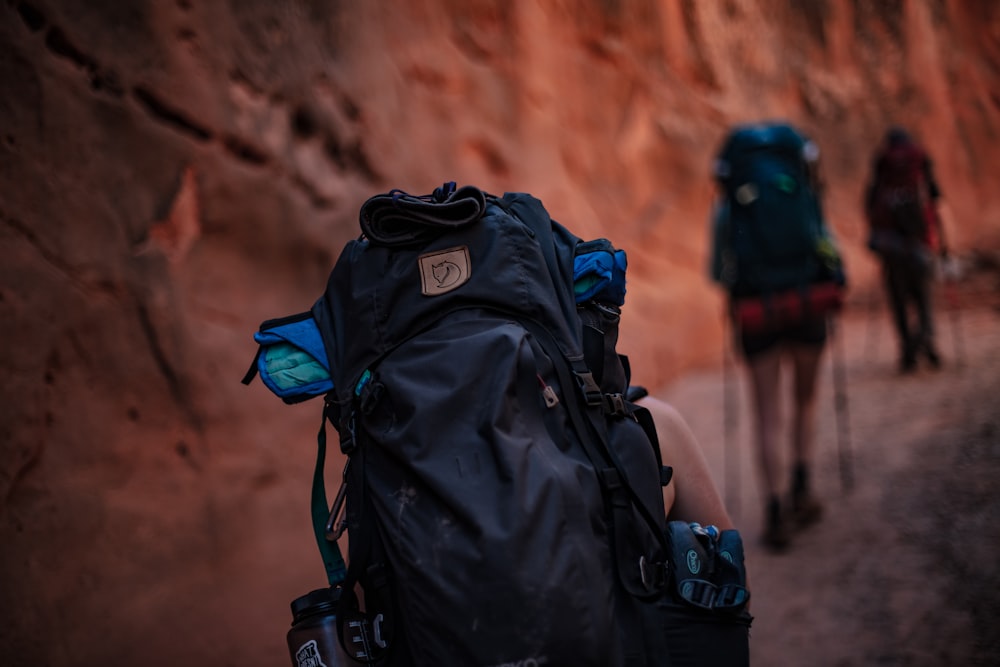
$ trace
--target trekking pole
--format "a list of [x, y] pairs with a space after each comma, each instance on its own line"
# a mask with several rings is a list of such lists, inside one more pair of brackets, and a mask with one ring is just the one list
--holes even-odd
[[724, 311], [723, 316], [723, 400], [724, 424], [723, 447], [725, 486], [725, 495], [734, 523], [738, 521], [740, 502], [739, 456], [740, 448], [736, 447], [734, 452], [733, 444], [738, 422], [738, 404], [733, 377], [735, 364], [731, 346], [734, 340], [733, 331], [729, 326], [729, 315]]
[[964, 340], [962, 334], [957, 283], [959, 279], [959, 268], [950, 257], [946, 248], [948, 247], [945, 229], [945, 220], [953, 230], [954, 227], [950, 206], [944, 201], [940, 201], [937, 208], [939, 226], [940, 244], [942, 251], [942, 256], [940, 268], [945, 285], [945, 294], [948, 306], [956, 358], [956, 366], [961, 369], [964, 365]]
[[865, 360], [869, 363], [873, 362], [873, 357], [877, 356], [878, 340], [879, 335], [878, 326], [879, 307], [880, 303], [878, 295], [878, 289], [871, 289], [868, 305], [868, 320], [866, 326]]
[[854, 484], [849, 425], [848, 400], [846, 382], [846, 364], [844, 348], [842, 337], [837, 331], [835, 317], [831, 315], [827, 319], [828, 330], [833, 341], [832, 370], [834, 389], [834, 403], [837, 426], [838, 458], [842, 490], [846, 493], [852, 489]]
[[960, 310], [959, 297], [956, 282], [957, 278], [946, 274], [944, 277], [945, 287], [945, 292], [949, 313], [949, 318], [951, 325], [952, 335], [955, 351], [956, 367], [960, 368], [964, 367], [965, 356], [964, 349], [964, 341], [960, 319]]

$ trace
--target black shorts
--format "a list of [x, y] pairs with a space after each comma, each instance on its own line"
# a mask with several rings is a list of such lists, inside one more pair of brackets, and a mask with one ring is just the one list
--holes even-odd
[[748, 667], [750, 663], [749, 654], [749, 632], [753, 619], [747, 611], [734, 614], [697, 609], [676, 601], [668, 594], [659, 600], [643, 604], [642, 610], [645, 645], [648, 658], [645, 664], [674, 667], [693, 667], [706, 665], [732, 667]]
[[744, 357], [750, 359], [755, 357], [773, 348], [783, 342], [807, 345], [823, 346], [827, 337], [827, 326], [825, 317], [813, 317], [796, 324], [771, 331], [749, 333], [744, 331], [739, 333], [739, 345]]

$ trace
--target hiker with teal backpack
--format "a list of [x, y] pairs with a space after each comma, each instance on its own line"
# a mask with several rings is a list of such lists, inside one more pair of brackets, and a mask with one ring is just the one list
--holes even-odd
[[[884, 283], [899, 343], [899, 372], [908, 373], [916, 369], [918, 356], [924, 356], [934, 369], [940, 367], [941, 361], [935, 342], [931, 290], [934, 273], [934, 252], [945, 260], [948, 254], [944, 241], [943, 227], [938, 207], [941, 195], [928, 154], [902, 127], [892, 127], [886, 133], [872, 160], [871, 173], [865, 193], [864, 209], [869, 226], [868, 248], [877, 255], [882, 265]], [[915, 325], [910, 320], [911, 306], [917, 317]]]
[[[490, 194], [448, 182], [429, 195], [413, 196], [397, 190], [371, 197], [360, 210], [361, 236], [344, 247], [323, 293], [310, 310], [263, 323], [254, 337], [260, 347], [244, 383], [259, 374], [267, 387], [288, 403], [324, 397], [312, 498], [313, 522], [329, 585], [293, 602], [296, 621], [288, 640], [294, 665], [350, 661], [377, 666], [458, 664], [484, 667], [525, 664], [661, 667], [707, 664], [748, 666], [748, 597], [741, 536], [708, 493], [670, 500], [669, 505], [705, 515], [704, 524], [667, 516], [672, 470], [656, 431], [671, 420], [653, 400], [646, 409], [631, 384], [628, 360], [615, 349], [625, 290], [626, 254], [605, 239], [582, 241], [550, 217], [539, 200], [526, 193]], [[322, 481], [329, 421], [347, 461], [332, 509]], [[347, 531], [348, 559], [342, 558], [336, 540]], [[678, 454], [682, 467], [695, 471], [698, 465]]]
[[[752, 389], [757, 465], [765, 503], [763, 541], [767, 547], [778, 551], [788, 546], [794, 529], [816, 522], [823, 514], [812, 480], [815, 436], [817, 379], [828, 332], [828, 318], [842, 306], [845, 281], [842, 263], [822, 212], [818, 146], [798, 129], [787, 122], [777, 121], [736, 126], [728, 133], [716, 157], [713, 176], [719, 189], [712, 220], [711, 278], [728, 292], [728, 315], [737, 348], [744, 359]], [[782, 377], [786, 363], [792, 374], [791, 471], [786, 466], [782, 451]]]

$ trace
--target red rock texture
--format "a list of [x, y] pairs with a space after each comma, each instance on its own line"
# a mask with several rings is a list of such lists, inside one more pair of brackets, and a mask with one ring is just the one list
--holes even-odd
[[637, 381], [656, 388], [686, 370], [717, 361], [722, 349], [721, 299], [705, 277], [710, 160], [725, 130], [734, 121], [788, 117], [816, 137], [824, 156], [828, 217], [843, 247], [857, 295], [874, 282], [858, 207], [871, 148], [890, 123], [903, 123], [928, 144], [948, 203], [950, 245], [957, 251], [1000, 247], [1000, 201], [993, 180], [1000, 157], [1000, 9], [990, 0], [920, 0], [887, 3], [774, 0], [475, 1], [195, 3], [189, 0], [91, 3], [7, 0], [0, 5], [0, 225], [5, 260], [0, 268], [0, 311], [6, 324], [0, 427], [0, 652], [3, 664], [116, 665], [281, 664], [289, 599], [323, 582], [306, 512], [319, 405], [285, 406], [258, 384], [248, 388], [238, 382], [255, 352], [251, 335], [261, 320], [306, 309], [319, 294], [341, 245], [357, 234], [357, 208], [369, 196], [395, 187], [421, 194], [450, 179], [493, 191], [530, 190], [564, 223], [582, 237], [607, 236], [630, 254], [630, 285], [621, 347], [632, 357]]

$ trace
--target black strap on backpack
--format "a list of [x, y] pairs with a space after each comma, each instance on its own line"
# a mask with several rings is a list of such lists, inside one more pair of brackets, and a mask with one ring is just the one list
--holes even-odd
[[[669, 537], [661, 526], [662, 522], [651, 514], [629, 479], [622, 462], [609, 443], [606, 420], [611, 413], [623, 417], [629, 414], [622, 394], [606, 395], [595, 377], [594, 368], [602, 380], [605, 373], [605, 358], [610, 343], [613, 352], [614, 340], [588, 338], [586, 331], [582, 334], [583, 358], [570, 358], [550, 331], [536, 322], [521, 320], [553, 361], [563, 393], [570, 395], [575, 404], [567, 410], [586, 454], [597, 472], [602, 488], [608, 496], [611, 512], [612, 541], [617, 551], [616, 562], [619, 580], [628, 593], [641, 600], [653, 599], [660, 595], [669, 577], [667, 561], [670, 551]], [[632, 523], [632, 507], [636, 511], [660, 546], [664, 561], [657, 563], [648, 562], [644, 557], [637, 564], [644, 589], [638, 589], [628, 582], [622, 570], [625, 559], [622, 552], [623, 542], [614, 529]], [[495, 199], [496, 203], [513, 217], [521, 219], [517, 210], [504, 199]], [[651, 417], [645, 421], [659, 461], [659, 450]], [[661, 465], [660, 480], [667, 479]], [[552, 257], [550, 266], [557, 264]]]
[[[387, 657], [397, 646], [395, 639], [400, 618], [393, 595], [389, 571], [376, 543], [375, 529], [365, 519], [365, 513], [369, 511], [363, 474], [353, 478], [362, 480], [362, 484], [356, 495], [360, 500], [362, 529], [353, 531], [351, 539], [355, 541], [352, 550], [359, 556], [349, 564], [343, 584], [343, 589], [336, 612], [337, 637], [345, 653], [358, 662], [368, 665], [376, 664]], [[361, 447], [355, 449], [349, 459], [349, 464], [364, 467], [365, 449]], [[363, 587], [365, 596], [365, 611], [361, 610], [355, 588], [360, 582]]]
[[339, 534], [332, 534], [331, 525], [336, 521], [344, 501], [345, 485], [341, 487], [331, 511], [327, 498], [324, 480], [324, 474], [327, 444], [326, 423], [331, 414], [329, 400], [326, 400], [322, 413], [322, 422], [317, 437], [317, 459], [314, 471], [311, 495], [311, 513], [315, 536], [323, 562], [328, 581], [331, 586], [338, 586], [344, 581], [346, 574], [345, 562], [336, 541]]
[[[631, 484], [626, 468], [608, 441], [607, 395], [601, 391], [579, 350], [579, 323], [575, 318], [572, 263], [565, 261], [575, 237], [560, 227], [547, 228], [548, 217], [541, 204], [522, 195], [502, 199], [488, 198], [516, 218], [526, 217], [527, 233], [546, 239], [538, 248], [544, 257], [538, 268], [556, 289], [536, 310], [536, 300], [527, 297], [512, 305], [511, 314], [528, 332], [553, 365], [572, 429], [596, 472], [600, 484], [612, 539], [611, 552], [622, 588], [637, 599], [661, 597], [668, 578], [666, 561], [670, 551], [663, 516], [656, 517]], [[392, 337], [378, 339], [381, 345], [351, 338], [352, 349], [332, 365], [341, 414], [338, 424], [344, 453], [350, 457], [351, 558], [338, 611], [338, 633], [343, 644], [358, 630], [362, 639], [360, 653], [344, 646], [353, 657], [369, 663], [383, 659], [393, 646], [408, 640], [404, 625], [410, 621], [397, 613], [388, 561], [389, 542], [383, 544], [375, 526], [366, 531], [358, 516], [376, 506], [364, 494], [366, 443], [353, 441], [349, 411], [362, 411], [366, 387], [357, 379], [378, 365], [392, 349], [448, 314], [446, 310], [484, 307], [454, 300], [455, 308], [434, 307], [432, 302], [417, 300], [412, 313], [388, 310], [370, 317], [398, 315]], [[363, 247], [384, 256], [408, 252], [454, 228], [468, 236], [468, 226], [481, 218], [486, 197], [476, 188], [456, 190], [451, 183], [427, 197], [413, 197], [397, 191], [375, 197], [362, 209], [361, 224], [369, 245]], [[638, 523], [637, 530], [652, 532], [650, 540], [643, 531], [626, 537], [641, 537], [641, 552], [650, 552], [629, 571], [634, 559], [623, 558], [619, 537]], [[332, 324], [325, 309], [341, 301], [319, 301], [315, 314], [321, 328]], [[353, 589], [359, 581], [365, 589], [365, 611], [361, 613]], [[370, 315], [361, 301], [351, 314]], [[648, 494], [652, 475], [641, 479]], [[634, 414], [624, 408], [618, 416], [624, 420]], [[375, 264], [368, 264], [366, 275], [373, 275]], [[494, 303], [486, 309], [501, 311]], [[331, 281], [338, 277], [336, 266]]]
[[[547, 330], [533, 322], [524, 323], [552, 359], [561, 385], [576, 404], [567, 410], [574, 428], [588, 457], [594, 466], [603, 489], [608, 494], [612, 515], [612, 538], [616, 547], [621, 547], [620, 535], [615, 533], [615, 527], [626, 525], [631, 519], [631, 508], [635, 509], [659, 544], [665, 558], [670, 552], [669, 541], [659, 522], [649, 511], [631, 484], [620, 460], [612, 448], [608, 446], [604, 410], [604, 395], [582, 359], [567, 359]], [[644, 589], [637, 589], [627, 581], [622, 571], [623, 564], [620, 557], [615, 560], [620, 582], [628, 593], [641, 600], [652, 600], [660, 595], [669, 575], [667, 562], [650, 563], [642, 559], [638, 565]], [[573, 386], [579, 391], [570, 391]]]

